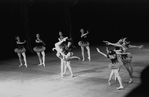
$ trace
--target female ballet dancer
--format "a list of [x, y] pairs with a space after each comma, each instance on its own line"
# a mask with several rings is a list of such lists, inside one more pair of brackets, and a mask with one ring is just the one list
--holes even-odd
[[24, 62], [25, 67], [27, 68], [27, 65], [26, 54], [25, 55], [26, 49], [24, 47], [24, 43], [27, 41], [22, 42], [20, 41], [20, 37], [18, 36], [15, 38], [17, 41], [16, 40], [17, 48], [16, 47], [14, 51], [17, 53], [17, 54], [19, 58], [20, 63], [19, 67], [21, 67], [23, 63], [22, 64], [22, 59], [21, 54], [23, 56]]
[[111, 71], [108, 82], [109, 86], [110, 85], [112, 84], [110, 82], [113, 75], [117, 78], [120, 86], [117, 88], [119, 90], [124, 88], [122, 84], [122, 80], [119, 74], [119, 69], [121, 66], [121, 64], [118, 60], [118, 58], [116, 52], [113, 50], [108, 50], [108, 48], [106, 48], [107, 54], [106, 54], [102, 52], [97, 48], [96, 48], [98, 53], [99, 53], [108, 58], [111, 60], [111, 64], [109, 64], [109, 69], [110, 67]]
[[125, 67], [128, 73], [129, 73], [129, 77], [130, 77], [129, 83], [132, 83], [133, 82], [133, 78], [132, 80], [133, 76], [133, 69], [131, 63], [132, 59], [132, 55], [130, 53], [128, 54], [124, 54], [122, 55], [118, 53], [126, 53], [129, 48], [139, 48], [139, 49], [143, 48], [143, 45], [138, 46], [132, 45], [131, 45], [129, 41], [126, 41], [127, 38], [123, 38], [121, 39], [116, 43], [112, 43], [107, 41], [103, 41], [108, 45], [112, 45], [115, 46], [116, 50], [115, 49], [116, 52], [119, 56], [119, 61], [121, 61]]
[[85, 34], [84, 31], [84, 29], [82, 29], [80, 30], [81, 34], [81, 41], [78, 42], [78, 44], [81, 48], [82, 56], [83, 59], [81, 60], [84, 61], [85, 60], [84, 49], [85, 47], [87, 50], [87, 51], [89, 62], [91, 60], [90, 51], [89, 43], [87, 39], [87, 34], [89, 33], [88, 30]]
[[37, 54], [39, 59], [40, 64], [37, 66], [39, 66], [43, 65], [45, 68], [45, 48], [46, 50], [45, 43], [40, 39], [40, 35], [38, 34], [36, 34], [36, 39], [37, 37], [36, 41], [35, 39], [36, 45], [33, 49]]
[[62, 53], [63, 57], [64, 67], [63, 77], [66, 73], [67, 68], [68, 68], [71, 74], [70, 78], [71, 77], [74, 77], [71, 66], [70, 63], [71, 65], [71, 59], [72, 59], [76, 58], [80, 60], [81, 59], [77, 56], [73, 56], [72, 47], [73, 49], [72, 44], [72, 43], [70, 39], [69, 40], [67, 39], [65, 47], [63, 50], [63, 55]]

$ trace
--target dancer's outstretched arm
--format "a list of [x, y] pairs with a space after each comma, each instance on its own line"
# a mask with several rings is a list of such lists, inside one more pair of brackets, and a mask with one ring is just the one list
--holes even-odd
[[131, 54], [128, 52], [124, 53], [126, 52], [120, 53], [121, 52], [116, 52], [116, 54], [121, 54], [122, 55], [127, 54]]
[[61, 49], [59, 47], [62, 42], [67, 41], [65, 40], [69, 37], [67, 37], [63, 38], [60, 42], [59, 40], [56, 44], [55, 42], [55, 47], [51, 49], [54, 51], [54, 50], [61, 51]]
[[98, 53], [102, 54], [103, 56], [107, 57], [107, 55], [99, 50], [100, 49], [96, 48]]
[[102, 41], [108, 45], [119, 46], [117, 47], [121, 47], [123, 46], [118, 43], [119, 42], [116, 43], [112, 43], [108, 41]]
[[137, 48], [142, 49], [143, 47], [143, 45], [135, 46], [137, 45], [129, 45], [129, 48]]
[[81, 37], [82, 37], [88, 34], [89, 32], [87, 30], [87, 32], [81, 35]]
[[23, 44], [27, 41], [25, 39], [24, 42], [18, 41], [17, 40], [17, 44]]
[[65, 40], [69, 37], [67, 37], [63, 38], [60, 42], [59, 40], [56, 44], [55, 42], [55, 47], [59, 46], [62, 42], [67, 41]]

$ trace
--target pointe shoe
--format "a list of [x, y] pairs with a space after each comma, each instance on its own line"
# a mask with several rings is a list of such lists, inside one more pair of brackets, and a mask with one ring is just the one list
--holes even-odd
[[75, 76], [73, 75], [69, 76], [72, 78]]
[[133, 81], [131, 78], [128, 83], [131, 84]]
[[41, 64], [37, 65], [39, 66], [43, 65]]
[[64, 78], [64, 74], [62, 73], [60, 73], [61, 77]]
[[85, 59], [82, 59], [82, 61], [85, 61]]
[[88, 60], [91, 61], [91, 58], [89, 57], [88, 56]]
[[26, 68], [27, 68], [27, 64], [24, 64]]
[[122, 86], [120, 87], [118, 87], [117, 90], [121, 90], [125, 88]]
[[108, 83], [110, 87], [111, 85], [111, 84], [109, 80]]
[[21, 64], [18, 66], [21, 67], [23, 65]]
[[45, 67], [45, 64], [42, 65]]

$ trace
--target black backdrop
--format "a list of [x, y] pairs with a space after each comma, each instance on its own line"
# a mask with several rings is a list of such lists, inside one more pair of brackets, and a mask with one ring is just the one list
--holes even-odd
[[[1, 36], [0, 40], [1, 44], [1, 59], [6, 58], [17, 57], [14, 52], [15, 44], [15, 36], [19, 35], [23, 41], [25, 38], [28, 42], [27, 46], [30, 49], [34, 47], [35, 34], [38, 33], [41, 35], [41, 39], [47, 44], [47, 51], [51, 51], [51, 49], [54, 45], [57, 40], [58, 36], [58, 32], [61, 31], [64, 33], [64, 36], [68, 36], [73, 38], [75, 45], [79, 41], [80, 35], [79, 29], [83, 28], [89, 31], [89, 40], [92, 45], [101, 45], [103, 40], [108, 40], [114, 42], [116, 42], [119, 38], [123, 37], [127, 37], [132, 42], [148, 42], [148, 38], [149, 26], [148, 22], [149, 22], [149, 0], [0, 0], [0, 25], [1, 23], [0, 30]], [[30, 54], [30, 51], [27, 52]]]

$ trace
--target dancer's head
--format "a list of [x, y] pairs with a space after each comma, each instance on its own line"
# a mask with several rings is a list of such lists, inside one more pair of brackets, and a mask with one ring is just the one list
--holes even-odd
[[64, 34], [60, 31], [59, 30], [59, 35], [62, 36]]
[[118, 42], [119, 44], [123, 44], [123, 38], [121, 38]]
[[81, 34], [84, 34], [84, 29], [80, 29]]
[[41, 36], [37, 33], [36, 36], [38, 38]]
[[123, 45], [126, 45], [130, 43], [131, 42], [126, 39], [128, 38], [123, 38]]
[[116, 52], [113, 50], [109, 50], [108, 54], [111, 60], [112, 59], [116, 57]]
[[21, 39], [19, 38], [21, 37], [17, 36], [14, 38], [19, 41]]

